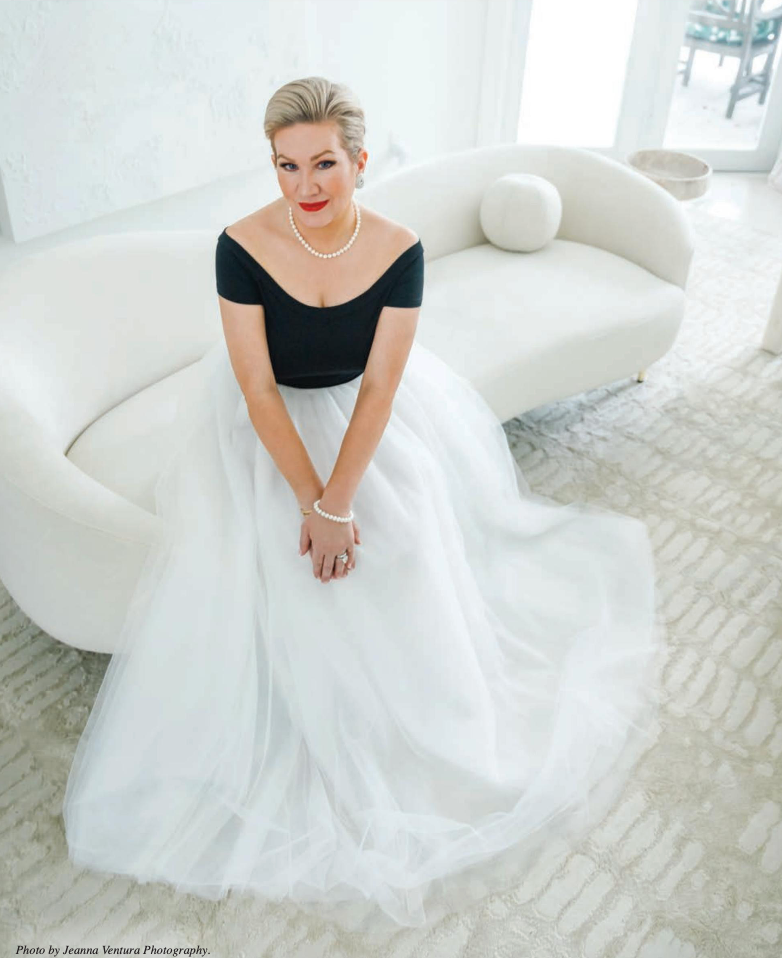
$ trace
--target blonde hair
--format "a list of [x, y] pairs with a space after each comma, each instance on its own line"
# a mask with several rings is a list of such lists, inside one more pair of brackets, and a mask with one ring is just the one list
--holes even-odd
[[364, 149], [365, 127], [364, 112], [356, 96], [346, 85], [332, 81], [320, 76], [311, 76], [288, 82], [274, 92], [267, 105], [264, 120], [264, 133], [271, 143], [276, 162], [277, 157], [274, 136], [281, 129], [299, 123], [316, 123], [335, 121], [338, 127], [341, 144], [353, 162], [357, 162], [359, 153]]

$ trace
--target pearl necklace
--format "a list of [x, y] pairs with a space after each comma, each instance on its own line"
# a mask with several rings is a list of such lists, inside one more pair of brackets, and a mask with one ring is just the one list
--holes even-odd
[[322, 253], [315, 250], [311, 247], [299, 232], [295, 224], [293, 217], [292, 208], [288, 206], [288, 215], [290, 224], [294, 232], [299, 240], [309, 252], [318, 257], [323, 258], [333, 258], [347, 251], [353, 244], [358, 235], [361, 221], [361, 213], [354, 199], [352, 203], [356, 216], [356, 224], [354, 232], [347, 244], [337, 251], [330, 253]]

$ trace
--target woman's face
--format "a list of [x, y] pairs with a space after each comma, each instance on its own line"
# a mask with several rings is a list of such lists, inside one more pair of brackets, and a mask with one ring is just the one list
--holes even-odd
[[[279, 130], [274, 137], [274, 145], [277, 151], [276, 170], [280, 189], [301, 222], [314, 227], [323, 226], [343, 216], [350, 209], [357, 175], [366, 163], [366, 151], [360, 154], [358, 163], [353, 163], [340, 143], [338, 125], [333, 121], [315, 124], [301, 123]], [[302, 204], [325, 204], [317, 209], [306, 209]]]

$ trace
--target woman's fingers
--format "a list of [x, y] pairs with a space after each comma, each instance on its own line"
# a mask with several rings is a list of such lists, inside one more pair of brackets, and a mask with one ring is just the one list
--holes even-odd
[[346, 578], [349, 571], [355, 567], [355, 555], [353, 547], [347, 547], [348, 559], [347, 563], [336, 556], [321, 556], [320, 559], [313, 556], [313, 573], [315, 578], [319, 578], [324, 582], [328, 582], [331, 578], [339, 579]]
[[319, 579], [324, 582], [328, 582], [332, 576], [334, 565], [334, 555], [329, 556], [325, 554], [315, 554], [313, 551], [313, 573], [314, 577]]
[[300, 538], [300, 554], [304, 554], [303, 548], [310, 552], [313, 566], [313, 576], [326, 583], [333, 578], [338, 579], [346, 578], [349, 572], [356, 567], [356, 555], [355, 546], [361, 542], [357, 535], [358, 530], [355, 526], [354, 542], [346, 545], [343, 551], [347, 553], [347, 562], [338, 557], [342, 553], [329, 553], [319, 552], [314, 541], [306, 530], [302, 531]]
[[353, 567], [355, 562], [354, 547], [352, 546], [347, 546], [345, 551], [347, 552], [347, 561], [343, 561], [342, 559], [337, 559], [335, 566], [337, 570], [336, 577], [341, 578], [345, 578]]
[[299, 552], [300, 556], [305, 555], [309, 549], [311, 540], [305, 524], [302, 523], [300, 534]]
[[332, 577], [334, 569], [335, 558], [333, 555], [324, 558], [322, 569], [321, 580], [323, 582], [328, 582]]

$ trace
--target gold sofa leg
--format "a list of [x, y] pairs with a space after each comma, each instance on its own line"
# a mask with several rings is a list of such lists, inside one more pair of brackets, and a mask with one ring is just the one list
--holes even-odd
[[642, 370], [637, 373], [636, 379], [638, 382], [642, 382], [645, 380], [646, 376], [646, 370]]

